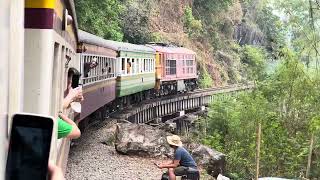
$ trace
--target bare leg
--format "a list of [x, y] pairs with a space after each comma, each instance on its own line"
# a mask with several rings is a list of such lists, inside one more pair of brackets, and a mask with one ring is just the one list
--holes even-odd
[[176, 175], [175, 177], [174, 169], [173, 168], [169, 168], [168, 170], [169, 178], [171, 180], [176, 180]]

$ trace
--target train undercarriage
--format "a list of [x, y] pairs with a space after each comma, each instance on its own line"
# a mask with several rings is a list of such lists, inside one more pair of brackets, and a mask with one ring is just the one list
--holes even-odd
[[120, 97], [98, 109], [98, 110], [93, 113], [87, 118], [86, 118], [80, 122], [80, 129], [84, 129], [89, 126], [88, 125], [93, 123], [92, 121], [100, 120], [102, 121], [106, 118], [110, 116], [113, 112], [116, 112], [125, 108], [127, 108], [140, 103], [141, 102], [152, 99], [159, 98], [166, 96], [174, 95], [188, 92], [193, 91], [198, 88], [197, 79], [185, 79], [187, 80], [171, 81], [161, 82], [161, 85], [159, 90], [153, 89], [148, 90], [129, 95], [129, 96]]
[[158, 90], [156, 90], [156, 96], [161, 96], [172, 95], [180, 93], [184, 93], [186, 92], [193, 91], [198, 87], [197, 84], [197, 79], [184, 79], [186, 80], [170, 81], [161, 82], [160, 89]]

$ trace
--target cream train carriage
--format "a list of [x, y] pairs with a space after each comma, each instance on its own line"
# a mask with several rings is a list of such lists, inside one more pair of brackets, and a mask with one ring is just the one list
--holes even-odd
[[11, 114], [18, 111], [22, 111], [23, 77], [23, 63], [24, 29], [24, 1], [10, 1], [6, 0], [4, 1], [0, 1], [0, 41], [1, 39], [0, 48], [1, 59], [0, 62], [0, 88], [1, 86], [0, 95], [0, 146], [0, 180], [4, 179], [5, 160], [7, 148], [3, 145], [6, 143], [6, 139], [8, 135], [8, 128], [10, 125], [9, 119], [11, 118]]
[[[70, 67], [78, 69], [79, 63], [76, 57], [77, 33], [77, 25], [73, 0], [25, 0], [25, 30], [24, 83], [24, 92], [23, 96], [24, 106], [23, 111], [33, 113], [46, 114], [57, 118], [57, 114], [62, 108], [62, 102], [67, 85], [67, 74]], [[60, 142], [53, 138], [51, 159], [56, 160], [61, 167], [65, 168], [69, 147], [69, 141], [65, 139]], [[56, 136], [57, 126], [55, 125], [54, 135]], [[72, 119], [73, 114], [66, 111]]]

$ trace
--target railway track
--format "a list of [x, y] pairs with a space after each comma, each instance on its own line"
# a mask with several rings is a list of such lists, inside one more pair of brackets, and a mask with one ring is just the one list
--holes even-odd
[[92, 122], [83, 123], [81, 127], [82, 130], [86, 129], [91, 126], [97, 124], [106, 119], [117, 119], [123, 121], [128, 121], [134, 123], [149, 123], [155, 120], [160, 121], [162, 117], [167, 116], [171, 116], [175, 118], [181, 115], [181, 112], [184, 116], [184, 111], [204, 107], [202, 106], [207, 106], [215, 100], [214, 96], [217, 95], [228, 94], [246, 90], [251, 89], [254, 87], [252, 84], [238, 84], [236, 85], [229, 85], [221, 87], [208, 88], [204, 89], [197, 89], [191, 92], [189, 92], [161, 97], [158, 98], [145, 100], [122, 109], [115, 110], [104, 115], [100, 112], [99, 118], [94, 118], [101, 120], [96, 120]]
[[222, 87], [209, 88], [205, 89], [198, 89], [192, 92], [167, 96], [155, 99], [147, 100], [124, 109], [117, 112], [112, 115], [113, 118], [122, 119], [127, 120], [134, 123], [145, 123], [155, 119], [163, 116], [170, 115], [183, 111], [197, 108], [201, 108], [201, 106], [206, 106], [210, 104], [214, 99], [214, 95], [223, 94], [225, 93], [228, 94], [246, 90], [254, 88], [252, 84], [248, 84], [244, 85], [230, 85]]

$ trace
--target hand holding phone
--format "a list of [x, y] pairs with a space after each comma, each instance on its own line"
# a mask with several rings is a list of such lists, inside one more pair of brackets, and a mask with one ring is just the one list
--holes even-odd
[[63, 180], [65, 179], [63, 175], [63, 173], [61, 169], [62, 168], [57, 167], [53, 162], [49, 162], [49, 164], [48, 168], [50, 176], [50, 180]]
[[48, 178], [48, 161], [49, 157], [53, 126], [53, 118], [34, 114], [15, 114], [12, 119], [12, 125], [9, 144], [9, 148], [7, 161], [6, 168], [6, 180], [43, 180]]

